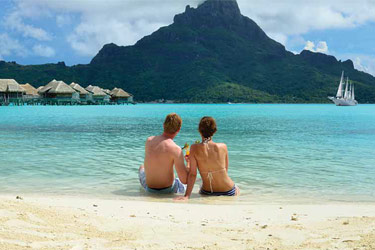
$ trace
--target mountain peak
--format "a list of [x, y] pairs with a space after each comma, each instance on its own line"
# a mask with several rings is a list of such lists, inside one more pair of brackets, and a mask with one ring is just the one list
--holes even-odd
[[207, 0], [202, 3], [196, 8], [192, 8], [188, 5], [184, 13], [175, 16], [174, 22], [178, 24], [191, 24], [199, 22], [200, 23], [210, 24], [227, 23], [233, 24], [240, 23], [243, 17], [241, 14], [240, 9], [238, 5], [236, 0]]
[[238, 5], [236, 0], [206, 0], [206, 1], [199, 5], [197, 9], [205, 12], [209, 11], [213, 14], [231, 15], [235, 15], [236, 16], [241, 15], [240, 9]]

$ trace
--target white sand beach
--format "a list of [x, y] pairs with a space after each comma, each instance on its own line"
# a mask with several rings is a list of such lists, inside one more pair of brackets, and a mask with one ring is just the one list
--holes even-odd
[[375, 204], [340, 204], [318, 205], [253, 205], [237, 203], [232, 205], [204, 204], [164, 202], [131, 201], [98, 199], [75, 197], [39, 197], [26, 195], [17, 200], [15, 196], [0, 196], [0, 249], [162, 249], [375, 249]]

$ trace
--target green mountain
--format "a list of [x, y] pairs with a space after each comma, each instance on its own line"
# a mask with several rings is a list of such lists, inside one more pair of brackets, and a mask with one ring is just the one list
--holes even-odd
[[13, 78], [22, 83], [29, 82], [37, 86], [45, 84], [53, 79], [61, 79], [68, 83], [74, 81], [83, 85], [96, 84], [105, 88], [120, 87], [133, 94], [137, 101], [150, 101], [158, 99], [165, 99], [186, 102], [286, 102], [296, 103], [328, 102], [327, 95], [335, 95], [342, 70], [356, 83], [356, 97], [360, 103], [375, 102], [375, 78], [369, 74], [355, 70], [352, 61], [338, 61], [333, 56], [305, 51], [298, 55], [286, 51], [284, 46], [269, 38], [255, 22], [241, 14], [236, 0], [207, 0], [196, 8], [187, 7], [184, 13], [175, 16], [173, 24], [161, 28], [152, 34], [141, 39], [133, 46], [118, 46], [114, 44], [106, 44], [88, 65], [79, 65], [68, 67], [63, 63], [42, 65], [22, 66], [15, 63], [0, 62], [0, 78]]

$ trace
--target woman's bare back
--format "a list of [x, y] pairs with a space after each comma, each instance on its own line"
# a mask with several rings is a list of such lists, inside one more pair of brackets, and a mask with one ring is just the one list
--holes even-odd
[[193, 145], [194, 149], [194, 156], [197, 162], [198, 169], [202, 178], [203, 184], [202, 188], [206, 191], [211, 192], [225, 192], [232, 189], [234, 186], [234, 182], [230, 178], [227, 173], [228, 169], [228, 153], [227, 146], [223, 143], [217, 143], [210, 141], [211, 142], [198, 144]]

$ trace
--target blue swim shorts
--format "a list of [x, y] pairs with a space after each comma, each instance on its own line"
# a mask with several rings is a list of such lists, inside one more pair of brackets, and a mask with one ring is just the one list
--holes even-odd
[[158, 194], [171, 194], [175, 193], [184, 194], [186, 190], [186, 185], [183, 184], [179, 179], [180, 178], [176, 178], [172, 186], [167, 188], [161, 189], [153, 189], [148, 187], [146, 181], [146, 177], [144, 169], [141, 169], [139, 172], [139, 180], [142, 187], [148, 192]]

